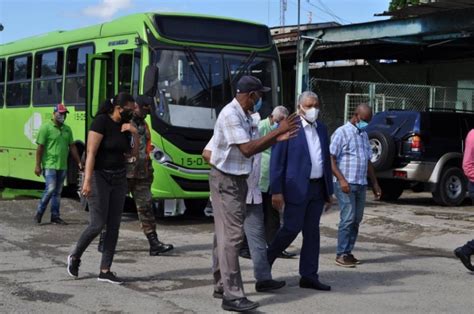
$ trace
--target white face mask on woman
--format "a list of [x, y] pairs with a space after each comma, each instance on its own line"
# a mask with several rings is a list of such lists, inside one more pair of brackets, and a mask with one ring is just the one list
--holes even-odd
[[301, 110], [303, 114], [303, 118], [309, 123], [313, 123], [317, 120], [319, 113], [319, 109], [312, 107], [311, 109], [305, 110], [301, 108], [299, 109]]

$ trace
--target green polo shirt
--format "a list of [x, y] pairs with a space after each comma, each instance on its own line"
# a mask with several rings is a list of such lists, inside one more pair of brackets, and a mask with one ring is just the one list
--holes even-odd
[[67, 170], [67, 165], [69, 149], [69, 145], [73, 144], [73, 136], [71, 128], [64, 124], [60, 127], [56, 125], [52, 120], [43, 124], [39, 131], [36, 143], [44, 146], [44, 152], [42, 158], [42, 168], [44, 169]]
[[[260, 190], [266, 194], [269, 190], [269, 185], [270, 165], [271, 151], [271, 147], [262, 152], [261, 158], [261, 162], [259, 186]], [[270, 120], [269, 117], [259, 122], [258, 126], [259, 132], [262, 137], [266, 135], [272, 131]]]

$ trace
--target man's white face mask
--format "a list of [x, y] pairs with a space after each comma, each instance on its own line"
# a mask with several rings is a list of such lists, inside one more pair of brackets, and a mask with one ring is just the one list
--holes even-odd
[[317, 119], [319, 114], [319, 109], [312, 107], [311, 109], [305, 110], [301, 108], [299, 109], [302, 111], [304, 119], [308, 122], [310, 123], [314, 123]]

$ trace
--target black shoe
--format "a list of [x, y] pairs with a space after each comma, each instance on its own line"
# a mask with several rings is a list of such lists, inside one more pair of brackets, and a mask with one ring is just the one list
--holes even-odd
[[169, 251], [173, 249], [175, 247], [171, 244], [165, 244], [158, 240], [158, 236], [157, 236], [156, 232], [152, 232], [146, 235], [150, 245], [150, 250], [149, 252], [150, 256], [157, 256], [161, 254]]
[[107, 273], [101, 272], [100, 273], [98, 277], [98, 281], [107, 282], [120, 285], [123, 284], [123, 281], [116, 277], [116, 274], [110, 271], [105, 272]]
[[56, 224], [67, 225], [69, 224], [65, 222], [65, 221], [58, 217], [54, 218], [51, 218], [51, 223]]
[[35, 223], [40, 224], [42, 219], [42, 215], [38, 213], [36, 213], [34, 217], [34, 222], [37, 222]]
[[253, 302], [244, 297], [239, 299], [233, 300], [229, 300], [223, 299], [222, 304], [222, 309], [228, 311], [243, 312], [252, 310], [258, 307], [260, 305], [256, 302]]
[[71, 256], [73, 255], [69, 255], [67, 259], [67, 271], [69, 275], [75, 278], [77, 278], [78, 277], [79, 267], [81, 263], [81, 260], [79, 259], [75, 259]]
[[222, 291], [218, 291], [214, 290], [212, 296], [217, 299], [223, 299], [223, 296], [224, 292]]
[[458, 257], [466, 268], [470, 270], [470, 271], [474, 271], [474, 267], [471, 262], [470, 255], [466, 254], [462, 247], [458, 247], [460, 248], [455, 249], [454, 253], [456, 257]]
[[325, 291], [330, 291], [331, 289], [331, 287], [320, 282], [319, 280], [315, 279], [310, 279], [305, 277], [301, 277], [299, 283], [300, 288], [305, 288], [318, 290]]
[[150, 256], [157, 256], [161, 254], [165, 253], [174, 249], [174, 246], [171, 244], [165, 244], [159, 241], [158, 240], [158, 245], [154, 246], [155, 247], [150, 247]]
[[286, 285], [286, 282], [284, 281], [268, 280], [264, 280], [266, 281], [260, 281], [256, 282], [255, 286], [255, 290], [258, 292], [263, 292], [280, 289], [281, 288]]
[[292, 253], [290, 253], [286, 251], [282, 251], [279, 255], [278, 258], [289, 259], [290, 259], [296, 256], [298, 254]]
[[250, 251], [245, 249], [239, 251], [239, 256], [246, 259], [251, 259]]

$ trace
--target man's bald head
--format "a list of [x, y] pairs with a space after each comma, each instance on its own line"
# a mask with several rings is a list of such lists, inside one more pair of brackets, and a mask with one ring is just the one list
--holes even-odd
[[362, 120], [368, 122], [370, 122], [372, 118], [372, 109], [369, 105], [364, 103], [365, 104], [359, 104], [356, 108], [355, 113], [354, 111], [354, 116], [358, 118], [358, 120]]

